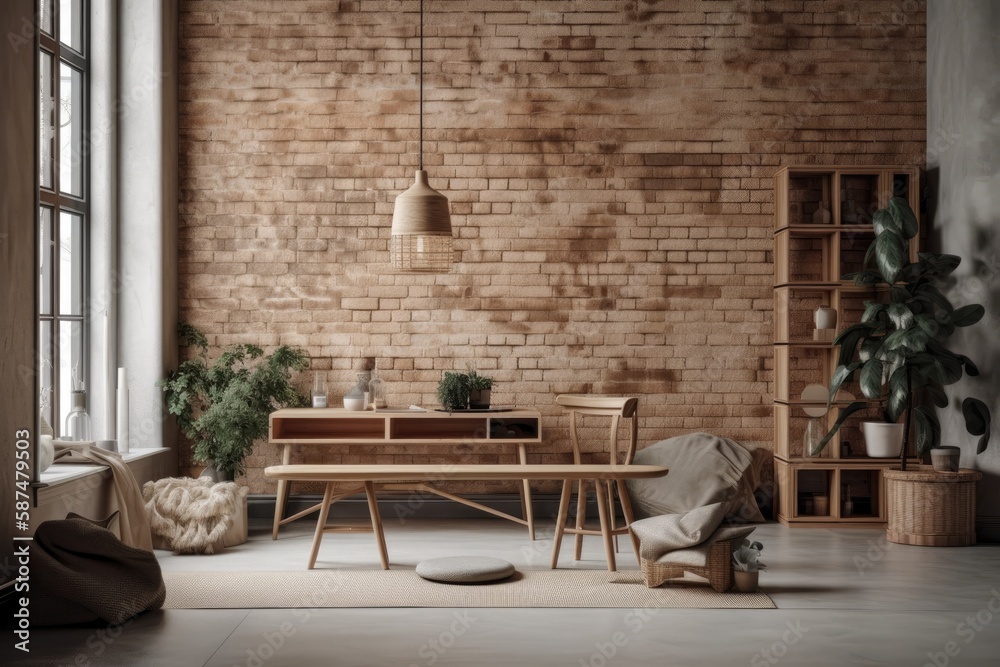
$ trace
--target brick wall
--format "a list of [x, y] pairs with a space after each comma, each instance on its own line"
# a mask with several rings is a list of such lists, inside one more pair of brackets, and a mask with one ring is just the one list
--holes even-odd
[[[567, 461], [567, 433], [552, 398], [563, 391], [640, 395], [640, 444], [695, 430], [711, 431], [759, 447], [772, 447], [772, 174], [789, 163], [922, 164], [925, 141], [925, 21], [923, 1], [566, 1], [427, 0], [425, 10], [425, 161], [432, 185], [450, 197], [458, 263], [449, 276], [393, 275], [387, 264], [393, 198], [410, 185], [417, 162], [417, 1], [321, 1], [182, 0], [180, 13], [181, 317], [205, 329], [212, 342], [303, 346], [328, 379], [334, 403], [349, 388], [362, 356], [378, 357], [394, 403], [432, 405], [442, 371], [473, 366], [499, 380], [493, 399], [538, 407], [546, 415], [547, 443], [532, 460]], [[327, 461], [437, 461], [434, 450], [353, 448]], [[275, 454], [263, 443], [250, 461], [249, 481], [254, 492], [274, 491], [261, 472]], [[596, 452], [605, 433], [587, 428], [588, 447]], [[476, 453], [476, 460], [505, 461], [503, 450]], [[491, 490], [471, 483], [465, 491]]]

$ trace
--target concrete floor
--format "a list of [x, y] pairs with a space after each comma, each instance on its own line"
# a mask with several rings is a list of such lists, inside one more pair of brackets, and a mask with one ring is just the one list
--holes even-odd
[[[881, 531], [865, 529], [788, 528], [767, 523], [753, 537], [763, 542], [768, 571], [761, 575], [762, 589], [773, 597], [777, 610], [470, 609], [169, 610], [146, 614], [121, 628], [35, 629], [30, 656], [16, 658], [16, 665], [271, 666], [342, 665], [459, 665], [603, 667], [607, 665], [872, 665], [997, 665], [1000, 652], [1000, 546], [928, 549], [887, 544]], [[550, 543], [543, 530], [533, 544], [522, 527], [497, 520], [416, 520], [387, 522], [386, 533], [392, 567], [409, 568], [425, 558], [463, 553], [493, 555], [510, 560], [520, 568], [548, 568]], [[164, 571], [259, 570], [297, 570], [304, 567], [313, 526], [308, 519], [283, 529], [278, 541], [271, 541], [268, 526], [253, 526], [249, 543], [212, 556], [176, 556], [158, 551]], [[378, 559], [372, 534], [328, 534], [316, 567], [377, 568]], [[582, 562], [571, 561], [571, 542], [563, 547], [562, 567], [604, 568], [600, 540], [588, 537]], [[621, 540], [620, 567], [636, 567], [627, 538]]]

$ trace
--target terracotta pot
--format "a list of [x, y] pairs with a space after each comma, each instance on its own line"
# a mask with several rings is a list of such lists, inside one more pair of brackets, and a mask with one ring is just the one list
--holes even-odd
[[862, 422], [862, 429], [868, 456], [875, 458], [896, 458], [900, 456], [903, 444], [904, 424], [892, 424], [880, 422]]
[[759, 571], [746, 572], [748, 571], [734, 570], [734, 579], [735, 587], [738, 592], [749, 593], [757, 592], [759, 579]]
[[959, 468], [961, 449], [953, 446], [945, 446], [931, 449], [931, 458], [934, 470], [940, 472], [957, 472]]

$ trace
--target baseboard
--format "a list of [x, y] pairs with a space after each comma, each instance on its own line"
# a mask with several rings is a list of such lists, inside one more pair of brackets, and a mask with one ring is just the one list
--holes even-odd
[[[384, 521], [404, 519], [458, 519], [491, 517], [491, 515], [471, 507], [436, 496], [415, 492], [403, 495], [379, 495], [378, 500], [380, 514]], [[515, 516], [521, 517], [521, 503], [519, 494], [480, 494], [465, 496], [470, 500]], [[364, 496], [360, 495], [338, 501], [331, 506], [330, 516], [337, 518], [368, 518], [368, 506]], [[532, 493], [532, 507], [535, 520], [539, 522], [554, 521], [558, 514], [559, 495]], [[255, 494], [248, 497], [248, 515], [250, 519], [273, 519], [275, 507], [275, 495]], [[290, 496], [284, 515], [289, 516], [321, 503], [322, 496], [317, 494]], [[588, 493], [587, 516], [595, 518], [599, 515], [594, 495]]]
[[976, 520], [976, 525], [977, 541], [981, 543], [1000, 543], [1000, 516], [978, 516]]

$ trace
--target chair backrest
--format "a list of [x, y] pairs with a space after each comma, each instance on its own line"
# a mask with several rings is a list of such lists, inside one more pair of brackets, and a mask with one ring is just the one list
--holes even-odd
[[606, 416], [611, 418], [610, 435], [610, 463], [618, 463], [618, 429], [621, 419], [630, 419], [630, 437], [623, 464], [631, 464], [636, 451], [638, 424], [638, 397], [615, 397], [565, 394], [557, 396], [556, 403], [562, 406], [569, 415], [570, 421], [570, 434], [573, 447], [574, 463], [581, 463], [576, 418], [578, 414]]

